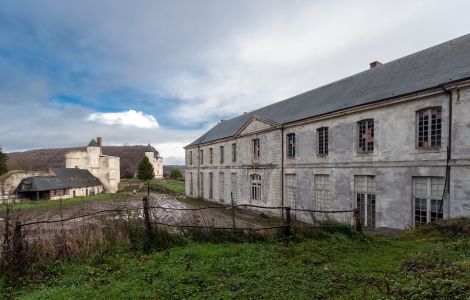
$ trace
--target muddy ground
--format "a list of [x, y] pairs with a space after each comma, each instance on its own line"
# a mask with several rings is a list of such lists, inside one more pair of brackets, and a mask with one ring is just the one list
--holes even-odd
[[[143, 221], [143, 202], [141, 196], [130, 195], [125, 197], [117, 197], [111, 200], [103, 200], [99, 201], [85, 200], [81, 203], [74, 205], [57, 206], [45, 208], [36, 208], [16, 210], [10, 213], [11, 224], [18, 220], [23, 224], [34, 222], [65, 220], [46, 224], [37, 224], [24, 226], [22, 232], [25, 238], [34, 240], [38, 238], [43, 239], [57, 235], [60, 231], [72, 232], [76, 229], [90, 224], [96, 227], [109, 226], [109, 221], [118, 220], [132, 220], [138, 222]], [[233, 222], [231, 210], [227, 209], [183, 210], [171, 210], [175, 209], [199, 208], [203, 206], [192, 205], [181, 201], [178, 195], [169, 195], [152, 193], [149, 202], [152, 222], [173, 225], [205, 226], [214, 227], [233, 227]], [[256, 214], [238, 210], [235, 216], [235, 227], [240, 228], [258, 228], [266, 226], [266, 220]], [[3, 240], [5, 212], [0, 217], [0, 244]], [[179, 230], [175, 227], [159, 225], [172, 231]], [[118, 211], [105, 211], [107, 210], [120, 210]], [[154, 207], [163, 207], [169, 209], [158, 208]]]

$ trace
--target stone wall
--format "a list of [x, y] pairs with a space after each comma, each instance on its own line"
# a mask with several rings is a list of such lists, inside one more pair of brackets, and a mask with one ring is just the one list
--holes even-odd
[[[413, 181], [415, 177], [424, 176], [445, 178], [446, 174], [449, 113], [449, 95], [443, 92], [431, 94], [407, 101], [343, 113], [331, 118], [315, 119], [285, 127], [284, 134], [296, 133], [296, 153], [295, 158], [284, 157], [284, 174], [295, 175], [295, 203], [288, 203], [299, 207], [313, 209], [317, 207], [314, 187], [315, 175], [329, 175], [330, 199], [326, 205], [329, 210], [356, 208], [355, 177], [361, 175], [374, 176], [376, 187], [376, 227], [406, 228], [414, 225], [414, 214]], [[228, 140], [186, 149], [186, 192], [205, 199], [209, 199], [209, 173], [213, 174], [213, 198], [208, 200], [228, 203], [231, 191], [235, 193], [236, 203], [248, 203], [272, 206], [287, 204], [287, 189], [284, 189], [284, 203], [281, 196], [281, 152], [281, 129], [277, 126], [266, 127], [259, 124], [247, 125], [249, 131]], [[451, 190], [450, 201], [446, 200], [444, 206], [444, 217], [470, 216], [470, 107], [470, 88], [462, 88], [453, 92], [452, 151], [450, 184]], [[418, 150], [416, 146], [416, 110], [434, 106], [442, 106], [442, 127], [441, 148], [433, 150]], [[356, 122], [369, 118], [374, 119], [374, 151], [369, 154], [358, 153], [357, 148], [358, 131]], [[317, 129], [321, 127], [329, 127], [329, 152], [327, 156], [317, 155], [318, 142]], [[251, 174], [260, 174], [262, 179], [262, 199], [253, 203], [250, 196]], [[252, 139], [259, 138], [261, 146], [261, 156], [258, 162], [253, 160]], [[237, 144], [237, 162], [231, 162], [231, 143]], [[223, 144], [225, 151], [224, 164], [220, 163], [219, 148]], [[201, 148], [204, 153], [204, 164], [197, 165]], [[213, 163], [209, 161], [209, 148], [213, 148]], [[201, 174], [203, 178], [203, 195], [199, 189]], [[219, 176], [224, 176], [224, 188], [219, 187], [220, 181]], [[224, 189], [224, 198], [218, 196], [218, 189]], [[232, 172], [236, 179], [232, 188]], [[251, 128], [260, 128], [260, 131], [251, 132]], [[311, 216], [302, 216], [307, 221], [311, 220]], [[192, 152], [193, 164], [189, 163]], [[284, 138], [284, 149], [286, 149], [286, 138]], [[191, 176], [193, 185], [191, 190]]]

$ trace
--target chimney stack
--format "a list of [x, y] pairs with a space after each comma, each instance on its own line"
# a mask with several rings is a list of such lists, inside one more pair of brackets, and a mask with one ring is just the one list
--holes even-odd
[[370, 63], [370, 69], [374, 68], [378, 66], [382, 65], [382, 63], [378, 61], [374, 61]]
[[97, 143], [100, 148], [100, 155], [102, 155], [102, 139], [101, 137], [97, 137], [96, 139]]

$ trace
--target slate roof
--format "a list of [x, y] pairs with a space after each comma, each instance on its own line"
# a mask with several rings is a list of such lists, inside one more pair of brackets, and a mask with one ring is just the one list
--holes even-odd
[[99, 147], [99, 145], [95, 139], [93, 138], [89, 143], [87, 146], [88, 147]]
[[155, 155], [155, 157], [159, 157], [159, 152], [153, 147], [149, 144], [148, 144], [145, 150], [145, 152], [153, 152]]
[[18, 192], [31, 192], [52, 190], [70, 188], [76, 188], [100, 186], [102, 184], [99, 179], [95, 177], [87, 170], [72, 168], [54, 168], [50, 170], [56, 176], [36, 176], [23, 179], [18, 187]]
[[219, 123], [188, 146], [192, 146], [233, 136], [253, 115], [282, 124], [322, 115], [354, 107], [387, 100], [395, 97], [414, 93], [437, 87], [443, 84], [470, 78], [470, 34], [463, 36], [376, 67], [276, 103]]

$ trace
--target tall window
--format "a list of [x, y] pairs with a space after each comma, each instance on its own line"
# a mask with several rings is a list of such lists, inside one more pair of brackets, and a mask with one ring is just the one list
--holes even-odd
[[220, 146], [220, 163], [223, 164], [224, 162], [224, 146]]
[[252, 140], [253, 149], [253, 158], [254, 160], [258, 160], [260, 157], [260, 142], [259, 138]]
[[261, 181], [261, 176], [256, 174], [252, 175], [251, 176], [251, 199], [254, 200], [261, 200], [261, 186], [262, 188]]
[[193, 158], [192, 151], [189, 151], [189, 164], [192, 165], [193, 163]]
[[200, 172], [199, 181], [199, 194], [200, 198], [204, 198], [204, 181], [203, 172]]
[[213, 174], [211, 171], [209, 174], [209, 199], [213, 199]]
[[363, 120], [358, 122], [358, 151], [364, 153], [370, 153], [374, 151], [374, 120], [372, 119], [366, 119], [368, 120]]
[[423, 109], [416, 112], [417, 132], [417, 145], [418, 149], [424, 149], [439, 148], [441, 145], [442, 117], [442, 107], [432, 107]]
[[231, 197], [233, 200], [235, 204], [238, 196], [237, 189], [237, 173], [231, 173]]
[[200, 151], [199, 160], [201, 166], [204, 162], [204, 157], [203, 153], [204, 155], [202, 148]]
[[318, 139], [318, 155], [320, 156], [324, 156], [328, 155], [328, 142], [329, 144], [328, 137], [329, 139], [328, 132], [328, 127], [322, 127], [317, 129]]
[[237, 152], [236, 143], [233, 143], [232, 146], [232, 162], [236, 162], [237, 158]]
[[444, 189], [444, 178], [440, 177], [414, 177], [414, 196], [413, 194], [415, 211], [415, 226], [419, 226], [439, 219], [443, 219], [443, 201], [442, 201]]
[[317, 210], [328, 210], [328, 204], [330, 200], [329, 178], [329, 175], [323, 175], [317, 174], [319, 175], [315, 175], [314, 179], [315, 201], [315, 205]]
[[297, 202], [297, 184], [296, 175], [294, 174], [286, 174], [286, 185], [287, 201], [287, 205], [293, 208], [296, 208]]
[[360, 212], [361, 222], [363, 226], [368, 227], [375, 227], [376, 207], [376, 193], [375, 176], [355, 176], [355, 187], [357, 206]]
[[225, 173], [221, 172], [219, 174], [219, 199], [222, 203], [224, 201], [225, 195], [225, 181], [224, 174]]
[[209, 163], [212, 164], [213, 162], [213, 148], [209, 148]]
[[193, 172], [189, 173], [190, 177], [190, 194], [192, 197], [193, 193], [193, 173], [191, 173]]
[[296, 150], [296, 148], [295, 133], [291, 133], [287, 134], [287, 157], [290, 158], [295, 158]]

